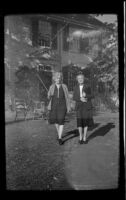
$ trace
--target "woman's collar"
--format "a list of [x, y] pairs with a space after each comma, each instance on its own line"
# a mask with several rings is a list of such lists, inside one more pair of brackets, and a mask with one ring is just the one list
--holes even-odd
[[80, 86], [84, 86], [84, 82], [83, 84], [77, 84]]
[[61, 85], [62, 84], [57, 84], [55, 83], [56, 86], [60, 87]]

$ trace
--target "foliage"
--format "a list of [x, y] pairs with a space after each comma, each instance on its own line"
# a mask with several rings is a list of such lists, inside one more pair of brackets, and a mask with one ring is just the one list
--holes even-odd
[[[31, 105], [31, 100], [40, 100], [40, 95], [42, 98], [45, 94], [45, 90], [36, 75], [37, 75], [38, 71], [38, 64], [35, 63], [33, 59], [32, 61], [28, 56], [30, 54], [34, 51], [38, 50], [37, 47], [32, 47], [31, 36], [32, 38], [30, 26], [29, 25], [29, 21], [27, 24], [27, 18], [23, 19], [23, 16], [10, 16], [5, 18], [5, 59], [4, 57], [5, 63], [13, 72], [16, 71], [15, 76], [16, 76], [16, 80], [17, 81], [11, 79], [10, 82], [14, 82], [15, 81], [15, 84], [13, 89], [16, 97], [25, 99], [28, 104], [30, 103]], [[8, 80], [5, 80], [5, 84], [7, 85], [9, 84]]]
[[29, 106], [32, 102], [32, 100], [38, 100], [39, 96], [38, 95], [38, 84], [39, 82], [35, 74], [36, 74], [35, 70], [33, 69], [28, 68], [30, 67], [24, 66], [20, 66], [18, 70], [17, 70], [15, 74], [17, 79], [15, 83], [15, 96], [22, 99], [25, 99], [28, 105], [29, 103]]
[[[50, 72], [43, 71], [43, 68], [41, 67], [39, 67], [39, 71], [34, 68], [30, 68], [26, 66], [20, 66], [18, 70], [17, 70], [15, 74], [17, 79], [16, 83], [15, 81], [16, 90], [15, 88], [15, 93], [17, 97], [25, 99], [28, 105], [32, 106], [34, 100], [45, 101], [47, 104], [47, 91], [52, 82], [52, 73]], [[41, 79], [41, 83], [40, 81]]]
[[23, 17], [19, 16], [10, 16], [5, 18], [5, 59], [8, 63], [8, 64], [11, 68], [18, 67], [19, 64], [22, 63], [29, 64], [27, 58], [26, 60], [26, 55], [33, 50], [30, 41], [31, 37], [27, 30], [31, 31], [30, 30], [30, 27], [23, 21]]
[[102, 88], [102, 93], [104, 97], [105, 100], [106, 98], [107, 105], [110, 104], [111, 104], [113, 94], [118, 100], [118, 82], [119, 84], [118, 77], [118, 42], [117, 27], [115, 24], [111, 24], [111, 28], [114, 30], [106, 32], [102, 37], [104, 41], [101, 46], [101, 50], [99, 52], [95, 57], [93, 60], [93, 62], [88, 65], [91, 67], [92, 67], [92, 72], [94, 81], [96, 85], [96, 88], [99, 88], [99, 85], [101, 85], [104, 87], [104, 91]]

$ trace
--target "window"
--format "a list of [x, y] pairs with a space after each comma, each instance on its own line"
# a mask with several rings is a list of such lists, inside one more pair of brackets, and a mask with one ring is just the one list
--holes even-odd
[[53, 22], [51, 22], [51, 33], [52, 45], [52, 49], [57, 49], [57, 23]]
[[68, 51], [69, 49], [69, 42], [67, 40], [69, 36], [69, 26], [68, 25], [64, 27], [66, 28], [63, 29], [63, 49], [64, 51]]
[[79, 39], [75, 38], [70, 42], [69, 47], [69, 49], [70, 51], [79, 53]]
[[43, 46], [50, 47], [51, 37], [51, 26], [49, 22], [43, 21], [39, 21], [38, 30], [38, 44], [39, 46]]
[[36, 19], [32, 19], [32, 38], [33, 46], [40, 46], [51, 47], [51, 41], [52, 43], [52, 47], [53, 49], [57, 49], [57, 23], [55, 22], [49, 22]]
[[74, 87], [76, 83], [76, 75], [70, 72], [68, 72], [68, 87], [69, 91], [73, 91]]
[[41, 34], [39, 34], [38, 37], [38, 45], [41, 46], [50, 47], [50, 40], [48, 35], [44, 36]]
[[78, 72], [78, 66], [76, 70], [76, 67], [75, 70], [73, 66], [71, 66], [67, 65], [69, 66], [65, 66], [62, 68], [63, 76], [63, 82], [68, 86], [68, 90], [71, 91], [73, 91], [73, 89], [76, 84], [76, 75], [77, 73], [75, 72]]
[[34, 46], [38, 46], [38, 19], [33, 18], [31, 24], [32, 22], [32, 45]]
[[[87, 54], [89, 50], [89, 38], [82, 38], [81, 35], [77, 37], [77, 31], [79, 34], [79, 32], [83, 34], [85, 31], [86, 30], [75, 28], [77, 27], [70, 27], [69, 30], [69, 35], [71, 39], [69, 42], [69, 50], [77, 53], [83, 53]], [[76, 37], [72, 37], [75, 35], [76, 35]]]
[[[69, 50], [73, 52], [79, 53], [79, 38], [76, 37], [75, 39], [73, 36], [72, 40], [69, 41]], [[77, 29], [72, 27], [70, 27], [69, 31], [69, 35], [71, 38], [73, 34], [76, 30], [77, 32]]]
[[80, 38], [80, 53], [83, 53], [88, 54], [89, 50], [88, 51], [89, 47], [89, 38]]

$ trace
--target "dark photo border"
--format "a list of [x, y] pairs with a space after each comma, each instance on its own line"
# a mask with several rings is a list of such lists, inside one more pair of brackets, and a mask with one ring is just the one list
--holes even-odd
[[119, 48], [118, 46], [119, 54], [119, 106], [119, 134], [119, 146], [120, 150], [119, 157], [119, 180], [117, 189], [96, 190], [82, 191], [44, 191], [35, 191], [37, 192], [30, 191], [31, 195], [35, 194], [36, 198], [36, 193], [42, 195], [41, 197], [48, 194], [52, 199], [52, 195], [57, 195], [58, 198], [62, 196], [67, 197], [68, 194], [70, 199], [72, 193], [77, 199], [81, 193], [82, 198], [90, 199], [102, 199], [103, 197], [108, 198], [115, 198], [123, 200], [125, 192], [125, 180], [124, 147], [124, 132], [123, 126], [124, 120], [123, 116], [124, 108], [123, 109], [124, 103], [124, 47], [124, 36], [123, 38], [124, 30], [124, 11], [123, 6], [124, 6], [123, 2], [118, 3], [114, 2], [111, 6], [107, 2], [103, 3], [102, 1], [98, 5], [96, 2], [92, 3], [92, 2], [86, 5], [82, 4], [83, 5], [79, 4], [79, 7], [75, 5], [72, 1], [68, 7], [67, 3], [62, 9], [57, 9], [63, 6], [58, 4], [65, 4], [65, 2], [58, 2], [52, 6], [48, 7], [44, 5], [45, 9], [40, 9], [33, 10], [30, 6], [26, 10], [26, 5], [22, 8], [16, 9], [17, 8], [10, 9], [9, 4], [7, 9], [1, 9], [1, 30], [0, 28], [1, 35], [0, 41], [1, 43], [0, 48], [3, 59], [1, 59], [1, 68], [0, 66], [1, 74], [1, 83], [0, 85], [2, 94], [1, 97], [1, 126], [0, 143], [1, 141], [0, 147], [1, 145], [0, 156], [1, 160], [0, 164], [0, 190], [3, 194], [7, 194], [10, 197], [11, 194], [17, 194], [18, 198], [20, 193], [20, 195], [28, 195], [26, 198], [29, 197], [29, 193], [24, 191], [20, 192], [16, 191], [7, 191], [6, 186], [6, 161], [5, 157], [6, 155], [5, 132], [5, 125], [4, 104], [4, 61], [3, 63], [4, 57], [4, 17], [8, 15], [18, 14], [20, 15], [24, 14], [57, 13], [85, 13], [90, 14], [88, 13], [95, 14], [116, 14], [118, 18], [118, 38]]

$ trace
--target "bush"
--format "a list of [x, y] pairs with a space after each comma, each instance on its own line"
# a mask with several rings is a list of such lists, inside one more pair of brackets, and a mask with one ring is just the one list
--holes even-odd
[[28, 105], [32, 107], [33, 101], [35, 100], [39, 100], [39, 81], [36, 76], [35, 73], [35, 71], [31, 69], [26, 66], [20, 66], [20, 67], [16, 72], [17, 81], [15, 83], [15, 97], [18, 98], [24, 99]]

